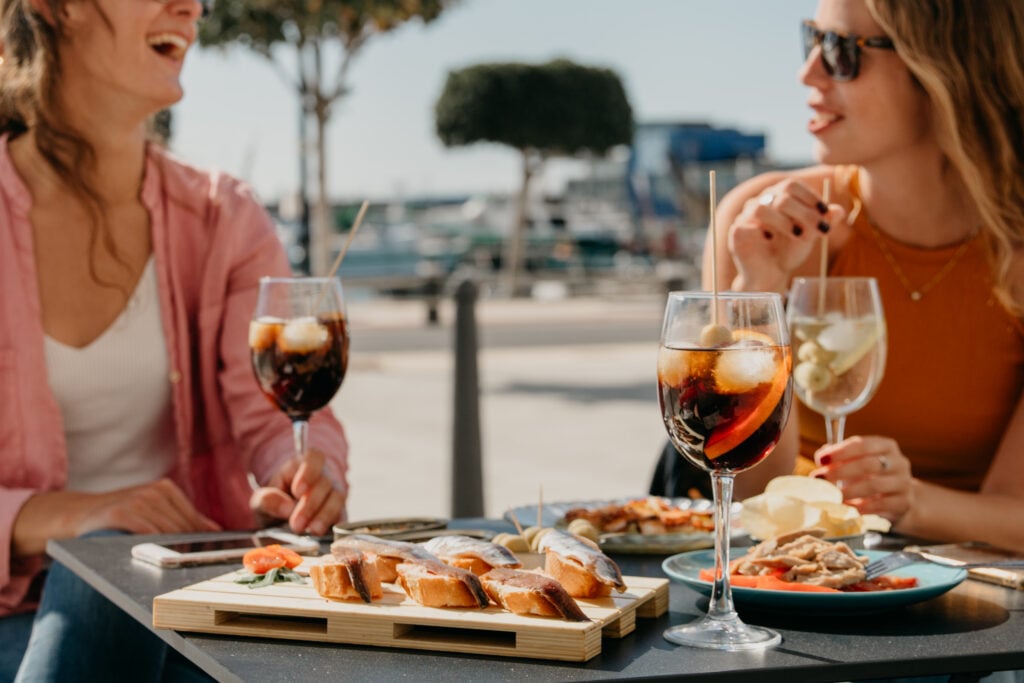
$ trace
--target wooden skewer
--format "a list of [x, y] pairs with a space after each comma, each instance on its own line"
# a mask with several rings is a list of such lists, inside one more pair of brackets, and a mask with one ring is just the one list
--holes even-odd
[[542, 518], [543, 508], [543, 487], [544, 486], [540, 485], [539, 492], [539, 496], [537, 512], [537, 528], [543, 528]]
[[717, 237], [716, 214], [716, 174], [715, 170], [709, 170], [710, 218], [710, 228], [712, 243], [712, 262], [711, 262], [713, 295], [712, 308], [712, 325], [718, 325], [718, 297], [717, 262]]
[[329, 278], [334, 276], [347, 252], [366, 214], [369, 204], [369, 200], [364, 200], [357, 214], [352, 227], [342, 249], [339, 253], [327, 276]]
[[508, 514], [519, 535], [522, 536], [524, 535], [524, 531], [514, 512], [512, 507], [509, 507]]
[[[820, 276], [818, 306], [818, 313], [819, 317], [823, 317], [825, 312], [826, 292], [826, 282], [828, 262], [828, 237], [827, 233], [822, 233], [820, 240]], [[823, 194], [823, 203], [827, 206], [830, 200], [830, 179], [824, 179]]]
[[313, 308], [313, 314], [315, 315], [323, 301], [330, 287], [330, 280], [334, 277], [342, 262], [366, 214], [369, 204], [369, 200], [364, 200], [358, 212], [348, 236], [343, 246], [335, 260], [326, 278], [327, 279], [320, 291], [319, 295]]

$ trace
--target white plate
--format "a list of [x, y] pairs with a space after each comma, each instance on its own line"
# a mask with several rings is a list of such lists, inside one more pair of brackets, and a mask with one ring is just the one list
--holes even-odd
[[[698, 549], [714, 547], [714, 535], [712, 531], [698, 532], [651, 534], [627, 533], [605, 534], [600, 538], [600, 546], [605, 552], [631, 554], [669, 554]], [[557, 502], [543, 504], [540, 527], [565, 527], [565, 513], [574, 508], [598, 508], [610, 505], [621, 505], [647, 496], [634, 496], [615, 499]], [[525, 505], [511, 509], [504, 517], [512, 522], [512, 514], [523, 528], [537, 524], [537, 505]], [[677, 508], [710, 511], [714, 508], [712, 501], [705, 499], [671, 498], [666, 500]], [[733, 536], [743, 535], [737, 526], [740, 504], [736, 503], [732, 506]]]

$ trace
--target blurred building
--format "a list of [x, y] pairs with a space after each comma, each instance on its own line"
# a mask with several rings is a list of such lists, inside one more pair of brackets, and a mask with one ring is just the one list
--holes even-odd
[[[739, 183], [759, 173], [780, 167], [765, 158], [766, 136], [697, 122], [637, 123], [632, 146], [612, 151], [606, 158], [588, 160], [582, 177], [567, 181], [560, 194], [552, 194], [536, 184], [529, 202], [526, 264], [527, 272], [570, 272], [590, 276], [612, 271], [642, 272], [665, 266], [679, 272], [661, 278], [693, 279], [709, 219], [709, 171], [715, 169], [718, 198]], [[413, 286], [427, 276], [436, 280], [461, 269], [492, 273], [500, 269], [504, 242], [515, 218], [516, 188], [509, 188], [509, 194], [400, 198], [372, 204], [363, 227], [346, 257], [345, 268], [350, 279], [387, 281], [392, 287]], [[331, 257], [339, 250], [359, 206], [354, 202], [334, 204], [333, 213], [336, 232]], [[289, 244], [290, 224], [281, 237]]]

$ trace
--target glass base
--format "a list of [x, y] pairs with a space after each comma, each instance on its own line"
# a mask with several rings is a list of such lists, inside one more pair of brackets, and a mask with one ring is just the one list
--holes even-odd
[[764, 649], [778, 645], [782, 640], [781, 635], [774, 631], [760, 627], [748, 625], [743, 622], [734, 614], [722, 619], [706, 615], [691, 623], [667, 629], [663, 634], [665, 639], [674, 643], [688, 646], [729, 651], [739, 651]]

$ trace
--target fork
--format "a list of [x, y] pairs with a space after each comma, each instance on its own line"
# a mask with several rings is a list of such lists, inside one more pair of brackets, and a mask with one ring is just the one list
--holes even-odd
[[953, 560], [945, 560], [932, 556], [927, 556], [918, 552], [903, 550], [890, 553], [866, 566], [866, 580], [872, 580], [884, 574], [909, 565], [919, 563], [930, 563], [953, 568], [965, 569], [982, 568], [1024, 568], [1024, 560], [992, 561], [987, 562], [963, 563]]

